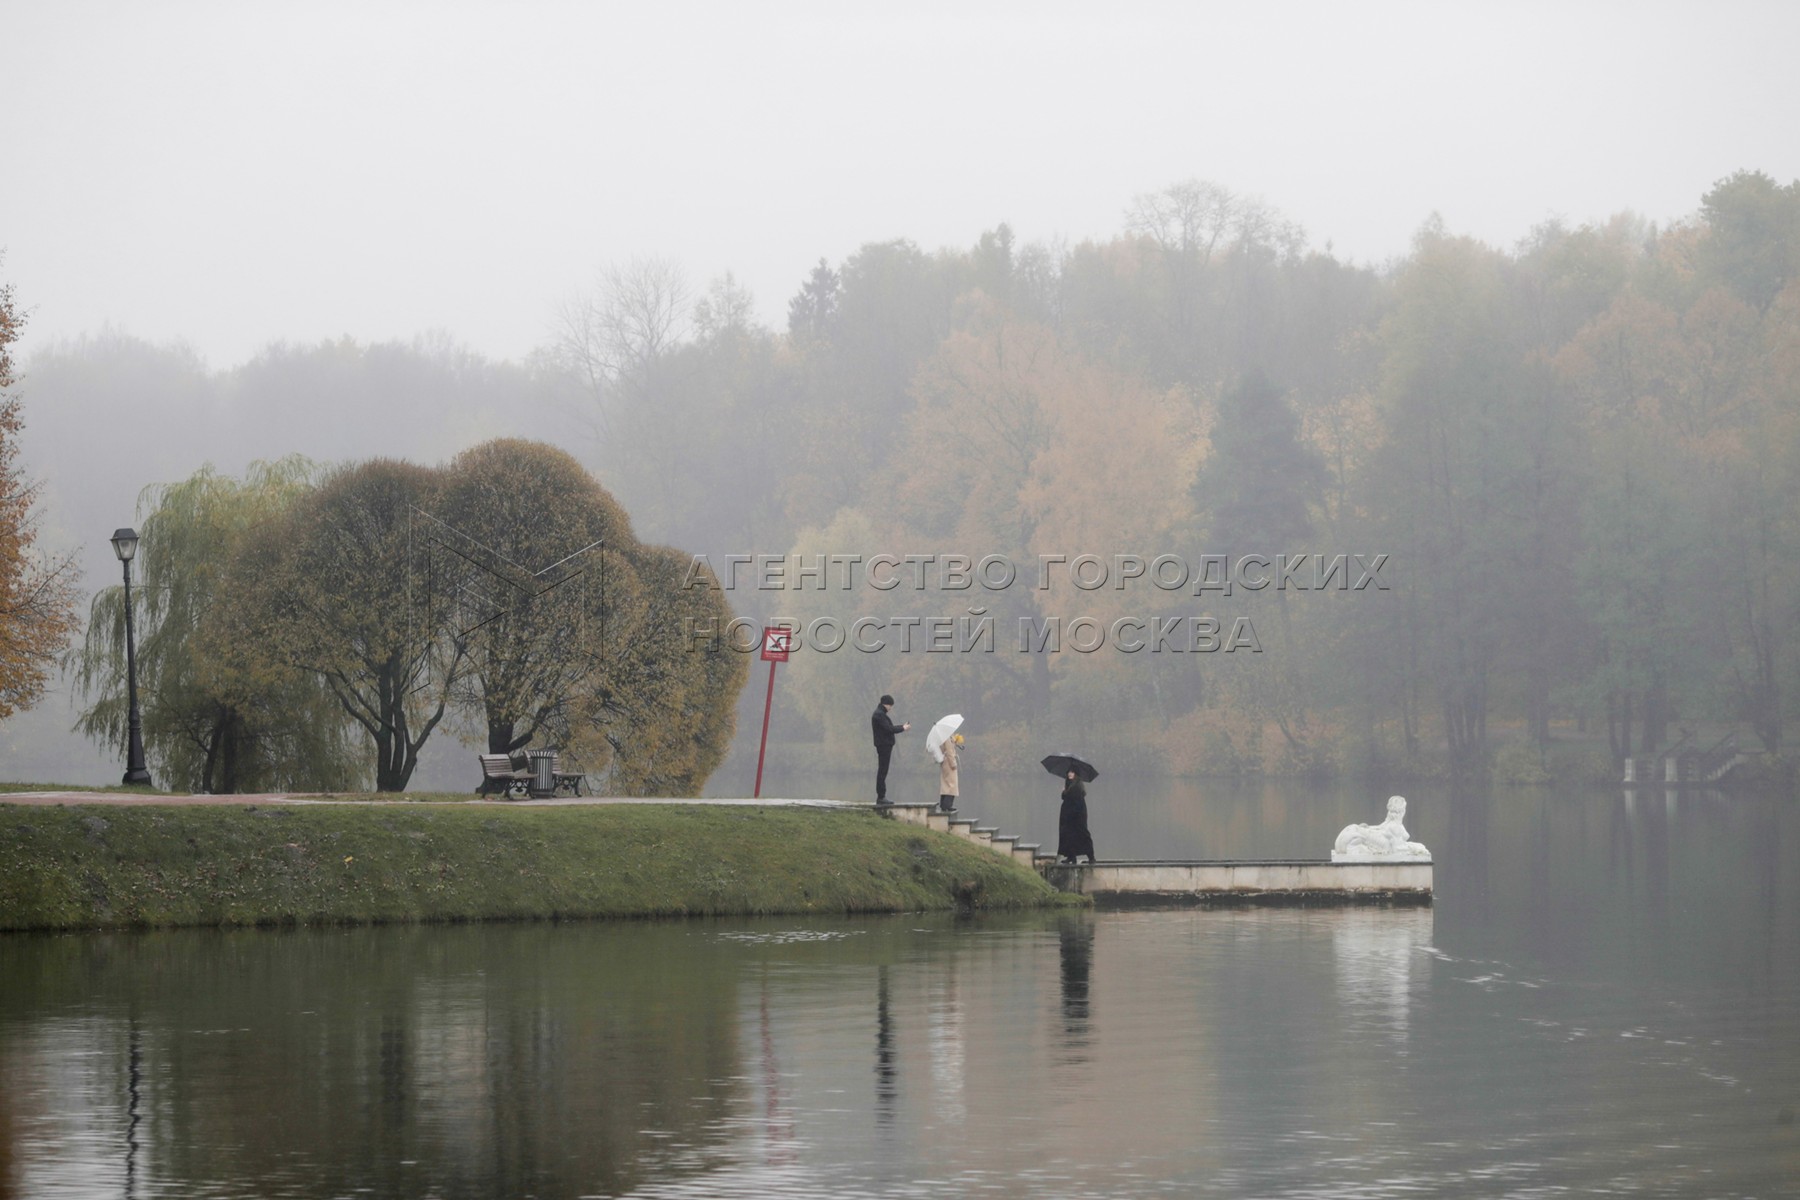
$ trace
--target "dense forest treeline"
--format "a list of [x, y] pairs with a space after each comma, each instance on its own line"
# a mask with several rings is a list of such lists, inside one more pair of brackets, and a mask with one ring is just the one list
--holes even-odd
[[[870, 245], [835, 267], [822, 261], [792, 300], [784, 333], [754, 328], [727, 280], [713, 286], [688, 337], [650, 339], [643, 299], [670, 294], [654, 263], [618, 276], [557, 344], [613, 430], [603, 462], [623, 495], [674, 544], [717, 551], [788, 553], [1146, 554], [1388, 553], [1390, 591], [1211, 595], [1006, 591], [992, 612], [1107, 616], [1216, 610], [1256, 621], [1262, 655], [928, 655], [801, 655], [791, 670], [801, 715], [787, 734], [824, 743], [823, 761], [861, 762], [859, 713], [879, 691], [907, 693], [921, 719], [954, 709], [975, 715], [999, 757], [1026, 758], [1048, 735], [1114, 745], [1124, 761], [1179, 770], [1487, 770], [1529, 779], [1556, 768], [1556, 741], [1584, 746], [1578, 765], [1600, 777], [1701, 725], [1744, 729], [1744, 744], [1778, 754], [1800, 690], [1797, 495], [1800, 465], [1800, 186], [1742, 172], [1709, 190], [1694, 218], [1662, 230], [1628, 214], [1578, 229], [1549, 222], [1509, 251], [1426, 224], [1407, 258], [1377, 272], [1317, 251], [1267, 207], [1197, 182], [1138, 199], [1119, 236], [1077, 246], [1019, 245], [1002, 225], [966, 252], [925, 253], [904, 241]], [[739, 595], [771, 617], [962, 614], [957, 594], [797, 593]]]
[[[784, 330], [758, 325], [751, 297], [727, 275], [696, 296], [667, 261], [622, 263], [562, 310], [543, 348], [522, 364], [491, 364], [443, 339], [418, 345], [279, 347], [229, 373], [113, 334], [50, 348], [32, 358], [26, 402], [46, 412], [74, 393], [138, 395], [195, 415], [188, 451], [229, 463], [245, 446], [224, 430], [255, 430], [251, 456], [366, 457], [369, 444], [430, 459], [500, 431], [550, 437], [584, 460], [649, 539], [700, 554], [1002, 554], [1024, 564], [1040, 555], [1387, 554], [1383, 589], [1209, 593], [1016, 587], [997, 593], [736, 591], [726, 599], [748, 619], [960, 616], [984, 600], [1001, 633], [994, 654], [799, 653], [787, 670], [770, 751], [794, 765], [863, 764], [864, 712], [883, 690], [900, 694], [913, 720], [965, 712], [977, 763], [1022, 760], [1050, 740], [1075, 737], [1143, 770], [1495, 772], [1510, 780], [1575, 770], [1607, 778], [1625, 756], [1737, 728], [1746, 747], [1781, 756], [1800, 690], [1800, 187], [1746, 171], [1715, 184], [1691, 218], [1661, 229], [1628, 213], [1594, 225], [1543, 224], [1511, 249], [1489, 246], [1427, 221], [1406, 257], [1378, 268], [1337, 260], [1266, 205], [1199, 181], [1138, 198], [1107, 240], [1021, 243], [1001, 224], [968, 249], [927, 252], [905, 240], [871, 243], [837, 264], [821, 260], [791, 298]], [[1018, 616], [1188, 616], [1252, 620], [1260, 654], [1019, 654], [1009, 635]]]

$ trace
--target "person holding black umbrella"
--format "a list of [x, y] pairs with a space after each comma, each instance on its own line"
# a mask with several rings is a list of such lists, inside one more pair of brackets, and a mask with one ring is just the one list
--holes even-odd
[[878, 707], [871, 715], [873, 739], [878, 761], [876, 780], [877, 805], [886, 805], [886, 781], [896, 736], [910, 729], [910, 723], [895, 724], [889, 713], [895, 702], [891, 695], [883, 694], [879, 699]]
[[1073, 864], [1079, 855], [1085, 855], [1091, 866], [1095, 861], [1094, 844], [1088, 826], [1085, 787], [1075, 771], [1071, 770], [1067, 774], [1060, 798], [1058, 858]]
[[1096, 860], [1094, 845], [1088, 826], [1086, 797], [1084, 781], [1090, 782], [1097, 778], [1098, 772], [1092, 765], [1073, 755], [1058, 754], [1048, 756], [1042, 761], [1047, 770], [1064, 778], [1059, 819], [1058, 860], [1073, 863], [1084, 854], [1091, 866]]

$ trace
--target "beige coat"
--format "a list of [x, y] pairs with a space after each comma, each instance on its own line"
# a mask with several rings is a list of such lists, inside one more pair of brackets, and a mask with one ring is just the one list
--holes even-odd
[[944, 757], [940, 765], [940, 795], [957, 796], [959, 792], [957, 747], [953, 741], [946, 740], [941, 747]]

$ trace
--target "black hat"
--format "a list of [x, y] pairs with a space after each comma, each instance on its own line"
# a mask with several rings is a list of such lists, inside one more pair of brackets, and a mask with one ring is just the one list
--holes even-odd
[[895, 703], [894, 699], [891, 695], [883, 694], [879, 700], [879, 704], [885, 706], [890, 706]]

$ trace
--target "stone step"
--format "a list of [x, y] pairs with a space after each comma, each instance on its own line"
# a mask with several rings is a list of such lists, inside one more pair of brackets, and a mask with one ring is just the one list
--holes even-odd
[[1020, 835], [1004, 834], [996, 827], [980, 825], [978, 817], [963, 817], [954, 812], [944, 813], [935, 804], [897, 803], [877, 808], [884, 816], [964, 838], [973, 843], [986, 846], [996, 853], [1028, 867], [1039, 868], [1054, 860], [1053, 856], [1039, 855], [1039, 844], [1022, 842]]
[[874, 805], [875, 811], [886, 818], [915, 825], [926, 826], [930, 824], [929, 815], [935, 808], [935, 804], [909, 803], [891, 803], [884, 805]]

